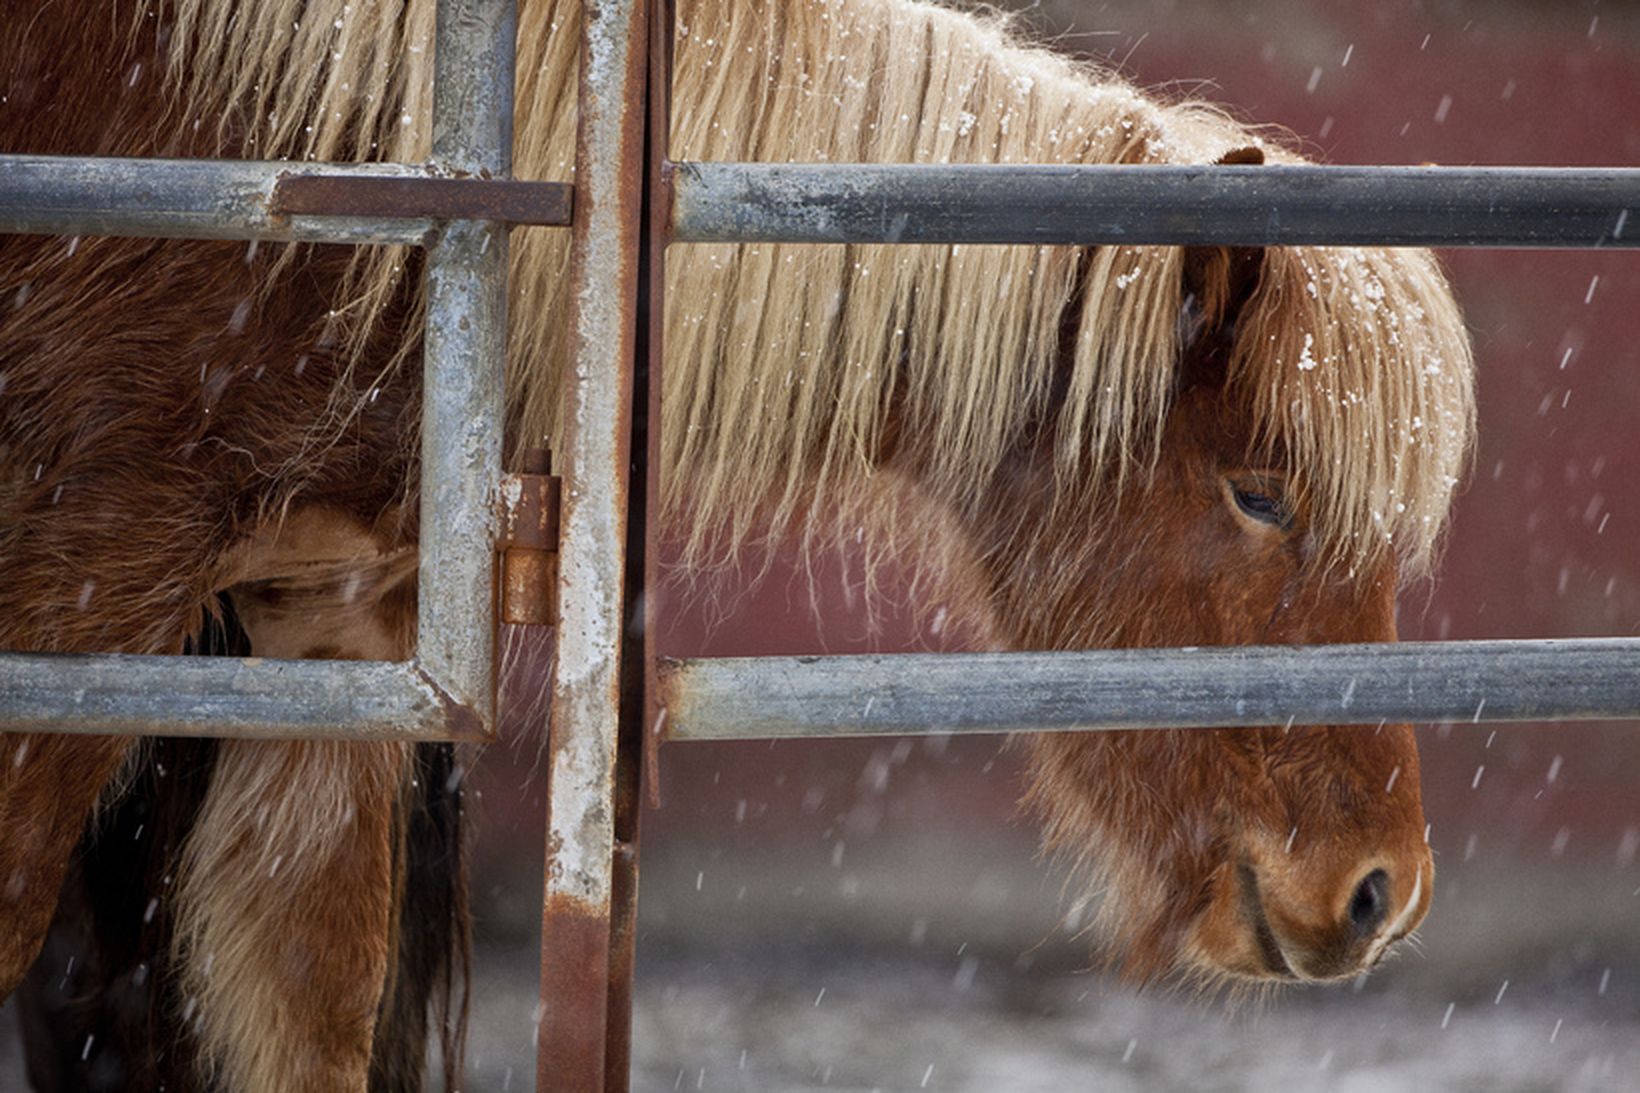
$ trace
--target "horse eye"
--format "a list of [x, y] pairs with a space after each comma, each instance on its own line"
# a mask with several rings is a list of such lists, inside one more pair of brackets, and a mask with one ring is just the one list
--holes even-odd
[[1238, 508], [1249, 517], [1283, 529], [1291, 523], [1291, 516], [1278, 498], [1254, 488], [1233, 487], [1232, 492]]

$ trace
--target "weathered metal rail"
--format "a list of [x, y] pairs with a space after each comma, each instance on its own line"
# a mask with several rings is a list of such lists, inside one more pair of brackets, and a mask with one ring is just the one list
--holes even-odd
[[488, 727], [413, 663], [357, 662], [158, 656], [8, 653], [0, 656], [0, 716], [6, 731], [288, 739], [325, 739], [488, 740]]
[[393, 164], [296, 164], [280, 161], [233, 161], [0, 155], [0, 233], [69, 233], [142, 237], [429, 245], [447, 220], [482, 219], [518, 224], [568, 225], [573, 190], [569, 184], [472, 177], [447, 177], [448, 166]]
[[[495, 613], [507, 318], [508, 231], [505, 225], [479, 220], [449, 221], [426, 252], [427, 317], [423, 371], [416, 664], [454, 694], [493, 732], [496, 694]], [[512, 0], [443, 0], [436, 26], [431, 161], [446, 170], [472, 176], [505, 178], [511, 170], [516, 11]]]
[[1412, 722], [1487, 722], [1640, 719], [1640, 638], [1117, 650], [1045, 653], [909, 654], [662, 661], [659, 680], [670, 740], [713, 740], [827, 736], [945, 734], [1253, 726], [1292, 724], [1343, 725]]
[[713, 163], [672, 164], [673, 238], [679, 242], [1148, 244], [1457, 246], [1468, 247], [1640, 247], [1640, 221], [1630, 224], [1630, 213], [1640, 213], [1640, 168], [1606, 168], [1327, 166], [936, 165]]
[[[1515, 248], [1635, 248], [1640, 241], [1640, 168], [1236, 166], [802, 164], [681, 162], [665, 164], [673, 200], [669, 217], [671, 242], [1256, 245], [1359, 245]], [[286, 162], [82, 158], [0, 155], [0, 231], [426, 245], [449, 220], [481, 220], [512, 225], [567, 226], [571, 221], [571, 184], [446, 174], [450, 168], [399, 164], [293, 164]]]

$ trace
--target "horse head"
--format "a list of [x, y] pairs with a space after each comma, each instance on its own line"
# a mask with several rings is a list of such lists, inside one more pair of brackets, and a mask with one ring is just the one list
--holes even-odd
[[[1299, 354], [1280, 361], [1285, 334], [1268, 329], [1282, 296], [1264, 252], [1215, 249], [1182, 256], [1180, 335], [1169, 400], [1148, 455], [1134, 466], [1093, 468], [1083, 485], [1065, 485], [1051, 429], [1036, 437], [1004, 468], [979, 534], [1005, 643], [1024, 649], [1394, 641], [1400, 563], [1389, 524], [1348, 527], [1345, 487], [1376, 490], [1370, 473], [1329, 474], [1303, 464], [1318, 452], [1300, 427], [1322, 412], [1345, 417], [1324, 426], [1327, 436], [1389, 446], [1380, 452], [1338, 454], [1328, 473], [1353, 460], [1399, 465], [1414, 458], [1401, 442], [1448, 447], [1443, 459], [1467, 445], [1465, 391], [1425, 393], [1437, 417], [1448, 394], [1452, 436], [1435, 441], [1390, 419], [1407, 407], [1364, 404], [1420, 379], [1383, 375], [1381, 387], [1353, 401], [1340, 362], [1329, 379], [1301, 353], [1318, 340], [1298, 338]], [[1409, 725], [1298, 726], [1053, 735], [1027, 740], [1030, 807], [1044, 820], [1046, 844], [1086, 867], [1100, 898], [1097, 925], [1123, 970], [1141, 980], [1177, 973], [1205, 982], [1337, 979], [1365, 972], [1424, 919], [1434, 874], [1420, 799], [1417, 749]], [[1444, 512], [1453, 479], [1450, 462], [1432, 487]], [[1401, 506], [1426, 506], [1410, 479], [1398, 479]], [[1345, 302], [1362, 286], [1323, 288]], [[1402, 365], [1373, 351], [1372, 364], [1389, 371]], [[1302, 403], [1284, 423], [1268, 411]]]

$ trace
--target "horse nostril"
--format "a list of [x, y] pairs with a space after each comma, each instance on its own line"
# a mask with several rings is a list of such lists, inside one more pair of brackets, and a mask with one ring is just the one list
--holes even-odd
[[1388, 875], [1383, 869], [1374, 869], [1357, 887], [1349, 907], [1349, 916], [1358, 936], [1367, 936], [1375, 933], [1386, 917], [1388, 908]]

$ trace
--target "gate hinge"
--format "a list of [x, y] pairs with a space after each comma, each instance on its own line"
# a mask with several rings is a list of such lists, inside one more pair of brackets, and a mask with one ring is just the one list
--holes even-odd
[[550, 474], [550, 454], [541, 447], [525, 451], [523, 472], [503, 475], [501, 486], [502, 507], [499, 546], [501, 551], [500, 618], [505, 624], [552, 625], [556, 622], [560, 491], [560, 479]]

